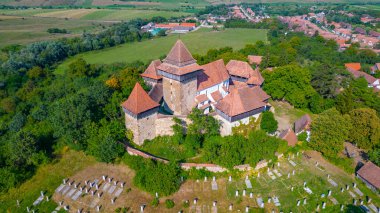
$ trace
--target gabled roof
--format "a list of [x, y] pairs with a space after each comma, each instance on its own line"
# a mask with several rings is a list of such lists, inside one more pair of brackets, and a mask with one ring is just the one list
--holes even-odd
[[249, 84], [253, 84], [260, 85], [262, 84], [264, 80], [259, 71], [258, 70], [254, 70], [247, 62], [235, 60], [230, 60], [226, 67], [230, 75], [238, 76], [244, 78], [248, 79], [247, 83]]
[[157, 103], [159, 103], [163, 97], [163, 87], [162, 83], [156, 83], [152, 89], [150, 90], [148, 94], [151, 98], [151, 99]]
[[294, 127], [295, 133], [298, 133], [304, 130], [308, 130], [310, 127], [311, 121], [311, 117], [307, 114], [305, 114], [305, 115], [301, 117], [301, 118], [296, 121], [295, 120]]
[[206, 94], [202, 94], [195, 97], [197, 103], [201, 103], [209, 100]]
[[181, 40], [177, 40], [177, 41], [170, 51], [166, 58], [164, 59], [162, 64], [157, 67], [159, 70], [172, 74], [179, 76], [194, 72], [203, 69], [196, 62], [196, 60], [194, 59], [189, 51]]
[[297, 144], [298, 140], [296, 135], [292, 129], [290, 128], [286, 130], [285, 130], [280, 133], [279, 138], [280, 138], [287, 141], [288, 142], [288, 146], [295, 146]]
[[236, 88], [232, 89], [230, 93], [217, 103], [215, 107], [222, 112], [230, 117], [236, 116], [243, 113], [247, 112], [266, 106], [265, 100], [264, 93], [266, 94], [261, 88], [257, 87], [252, 88], [247, 86], [246, 87]]
[[157, 80], [162, 79], [162, 75], [161, 77], [157, 72], [158, 69], [156, 68], [163, 63], [159, 60], [155, 60], [153, 61], [152, 61], [145, 71], [140, 75], [143, 77], [149, 78]]
[[361, 71], [357, 71], [352, 69], [348, 69], [348, 71], [355, 77], [353, 78], [357, 78], [364, 77], [368, 83], [372, 85], [377, 79], [374, 77], [366, 73]]
[[229, 79], [229, 75], [222, 59], [215, 61], [201, 66], [203, 70], [203, 73], [201, 73], [197, 76], [198, 84], [197, 88], [199, 92], [200, 91], [208, 88], [223, 82]]
[[357, 171], [357, 174], [366, 181], [378, 189], [380, 189], [380, 167], [377, 166], [373, 163], [369, 161]]
[[122, 107], [127, 110], [136, 115], [141, 113], [159, 106], [159, 104], [152, 100], [152, 99], [145, 91], [141, 86], [139, 83], [136, 83], [131, 93], [126, 101], [122, 103]]
[[217, 102], [223, 98], [222, 94], [217, 90], [217, 91], [211, 93], [211, 97], [213, 98], [215, 102]]
[[190, 52], [185, 45], [181, 40], [177, 40], [177, 41], [170, 51], [167, 56], [163, 61], [166, 63], [180, 67], [191, 64], [195, 63], [196, 61], [192, 56]]
[[351, 70], [359, 71], [361, 68], [361, 64], [359, 63], [345, 63], [345, 67], [348, 69], [353, 69]]
[[248, 55], [248, 60], [250, 64], [255, 64], [260, 65], [260, 64], [262, 60], [262, 56]]

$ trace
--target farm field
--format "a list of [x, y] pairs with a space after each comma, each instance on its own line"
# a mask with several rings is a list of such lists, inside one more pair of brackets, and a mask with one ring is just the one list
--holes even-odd
[[132, 9], [45, 9], [37, 8], [35, 9], [13, 10], [4, 9], [0, 10], [0, 15], [11, 15], [27, 17], [30, 16], [51, 18], [78, 19], [88, 20], [105, 21], [116, 21], [129, 20], [137, 18], [151, 18], [157, 16], [161, 16], [166, 18], [186, 16], [190, 15], [190, 13], [183, 12], [165, 11], [154, 10]]
[[[146, 204], [144, 212], [177, 212], [181, 210], [188, 212], [212, 212], [216, 209], [220, 212], [226, 212], [231, 203], [234, 211], [244, 212], [247, 205], [252, 212], [269, 212], [273, 211], [296, 212], [315, 212], [318, 205], [322, 212], [339, 212], [342, 204], [347, 211], [349, 204], [352, 209], [353, 199], [357, 200], [356, 205], [360, 205], [360, 200], [369, 208], [380, 205], [380, 199], [357, 179], [330, 164], [314, 151], [296, 154], [280, 159], [278, 164], [268, 170], [264, 168], [259, 171], [252, 171], [244, 173], [233, 173], [232, 182], [228, 180], [228, 173], [217, 174], [215, 181], [217, 187], [212, 189], [212, 177], [199, 180], [186, 180], [177, 192], [167, 197], [160, 197], [160, 204], [156, 207], [149, 206], [154, 196], [138, 189], [133, 184], [134, 171], [123, 164], [115, 165], [94, 162], [94, 160], [78, 152], [70, 151], [57, 163], [42, 167], [32, 179], [9, 193], [0, 197], [4, 201], [0, 205], [1, 209], [6, 209], [12, 212], [24, 212], [27, 205], [31, 206], [34, 200], [38, 197], [41, 190], [53, 200], [57, 202], [61, 201], [70, 206], [70, 210], [74, 212], [79, 209], [94, 211], [96, 205], [101, 206], [101, 212], [112, 212], [118, 207], [128, 207], [131, 211], [136, 212], [140, 211], [140, 206]], [[62, 185], [62, 178], [69, 178], [69, 182], [83, 186], [86, 180], [98, 180], [99, 188], [98, 192], [102, 193], [101, 197], [84, 194], [84, 190], [75, 201], [74, 196], [80, 190], [73, 190], [75, 186]], [[57, 203], [44, 201], [33, 209], [39, 212], [51, 212], [57, 207]], [[166, 209], [164, 201], [171, 198], [175, 203], [174, 209]], [[102, 174], [118, 182], [115, 188], [112, 183], [102, 180]], [[259, 208], [258, 197], [264, 201], [264, 209]], [[19, 198], [21, 207], [17, 208], [15, 202]], [[189, 200], [189, 207], [184, 207], [183, 202]], [[110, 200], [115, 196], [117, 197], [113, 205]], [[120, 187], [120, 183], [125, 183], [124, 187]], [[246, 180], [252, 184], [250, 188]], [[327, 204], [323, 210], [323, 202]], [[197, 203], [192, 202], [197, 197]], [[373, 202], [367, 202], [370, 197]], [[214, 208], [213, 201], [217, 202]], [[300, 205], [296, 206], [299, 199]], [[329, 196], [328, 190], [332, 190]]]
[[[94, 51], [78, 55], [63, 62], [58, 68], [56, 72], [61, 74], [73, 60], [80, 57], [84, 59], [89, 63], [95, 64], [99, 63], [108, 64], [116, 62], [130, 62], [138, 60], [142, 61], [146, 63], [151, 60], [156, 59], [168, 53], [175, 42], [179, 38], [179, 35], [168, 35], [168, 36], [144, 41], [124, 44], [119, 46], [98, 51]], [[192, 54], [205, 54], [209, 49], [229, 46], [238, 49], [242, 48], [247, 44], [254, 43], [259, 40], [267, 40], [266, 30], [250, 29], [226, 29], [222, 31], [213, 31], [210, 29], [201, 29], [200, 30], [182, 35], [180, 37], [189, 49]]]
[[[0, 48], [12, 44], [27, 44], [32, 42], [48, 40], [60, 38], [65, 37], [71, 37], [76, 36], [82, 34], [84, 30], [93, 32], [102, 29], [102, 25], [109, 25], [109, 23], [99, 23], [91, 21], [81, 20], [69, 20], [53, 18], [29, 17], [24, 18], [17, 16], [4, 16], [0, 15]], [[46, 29], [58, 27], [69, 30], [70, 34], [49, 34]]]

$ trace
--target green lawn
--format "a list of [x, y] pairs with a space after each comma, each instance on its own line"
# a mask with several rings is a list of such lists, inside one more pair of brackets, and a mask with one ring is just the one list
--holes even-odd
[[[36, 207], [32, 207], [33, 202], [39, 197], [40, 191], [44, 191], [47, 196], [52, 196], [55, 190], [60, 184], [63, 178], [66, 178], [87, 167], [96, 163], [94, 158], [87, 156], [82, 152], [68, 151], [57, 162], [42, 166], [38, 169], [36, 174], [30, 179], [17, 188], [12, 189], [7, 193], [0, 195], [0, 212], [26, 212], [26, 207], [29, 206], [32, 210], [36, 210], [36, 212], [52, 212], [57, 206], [57, 204], [51, 200], [48, 202], [44, 200], [41, 204]], [[16, 200], [20, 200], [20, 207], [16, 208]]]
[[[145, 62], [149, 62], [151, 60], [156, 59], [167, 54], [177, 39], [179, 38], [179, 35], [169, 35], [169, 36], [138, 42], [124, 44], [119, 46], [98, 51], [94, 51], [78, 55], [63, 62], [58, 68], [56, 73], [62, 73], [75, 58], [82, 57], [89, 63], [96, 64], [96, 63], [103, 64], [108, 64], [116, 62], [130, 62], [138, 60]], [[241, 49], [247, 44], [252, 44], [259, 40], [267, 40], [266, 30], [248, 29], [227, 29], [222, 31], [216, 32], [209, 29], [200, 29], [200, 30], [186, 34], [180, 36], [192, 54], [205, 54], [209, 49], [229, 46], [235, 49]]]

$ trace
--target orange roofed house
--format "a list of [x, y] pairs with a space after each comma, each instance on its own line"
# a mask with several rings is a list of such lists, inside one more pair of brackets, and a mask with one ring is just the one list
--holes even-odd
[[163, 61], [157, 60], [152, 61], [142, 76], [147, 85], [150, 85], [152, 89], [148, 92], [144, 91], [141, 86], [137, 84], [128, 98], [122, 105], [125, 115], [126, 127], [131, 130], [134, 136], [134, 143], [142, 145], [146, 139], [152, 139], [159, 135], [169, 135], [173, 134], [171, 127], [173, 124], [173, 116], [181, 119], [184, 123], [188, 122], [186, 117], [195, 106], [207, 114], [214, 110], [210, 115], [219, 120], [221, 124], [221, 135], [228, 135], [232, 133], [232, 127], [249, 122], [249, 118], [254, 117], [258, 117], [261, 112], [269, 109], [268, 99], [271, 98], [260, 88], [264, 81], [258, 69], [253, 69], [247, 62], [232, 60], [226, 66], [223, 60], [217, 60], [207, 64], [200, 66], [182, 41], [178, 40]]

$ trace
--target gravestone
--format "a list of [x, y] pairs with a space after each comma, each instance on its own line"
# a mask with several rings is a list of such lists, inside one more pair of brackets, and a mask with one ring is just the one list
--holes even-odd
[[271, 197], [268, 198], [268, 203], [271, 203]]
[[242, 195], [245, 196], [246, 196], [246, 190], [244, 188]]
[[307, 203], [307, 199], [305, 198], [304, 197], [303, 205], [306, 205]]
[[253, 194], [254, 193], [250, 192], [250, 198], [253, 198]]
[[249, 206], [246, 206], [245, 211], [247, 213], [249, 213]]
[[331, 196], [332, 191], [330, 190], [328, 190], [328, 197]]
[[317, 211], [321, 210], [320, 209], [320, 205], [318, 203], [316, 210]]
[[229, 207], [229, 211], [232, 211], [233, 209], [233, 204], [230, 204]]
[[213, 206], [216, 207], [217, 201], [213, 201]]
[[193, 202], [195, 206], [197, 204], [197, 200], [199, 199], [196, 198], [195, 197]]
[[239, 193], [238, 190], [236, 190], [235, 195], [235, 197], [238, 197]]
[[207, 176], [204, 177], [204, 182], [207, 182]]
[[343, 211], [344, 209], [344, 205], [342, 204], [340, 208], [340, 211]]
[[325, 209], [326, 207], [326, 203], [324, 201], [322, 204], [322, 209]]
[[100, 206], [98, 206], [100, 205], [96, 206], [96, 211], [99, 212], [100, 210]]
[[232, 176], [229, 176], [229, 182], [233, 181], [232, 180]]
[[156, 198], [160, 197], [158, 196], [158, 192], [155, 193]]
[[145, 205], [141, 205], [140, 207], [140, 211], [141, 213], [144, 212]]
[[300, 206], [300, 200], [297, 200], [297, 206]]

